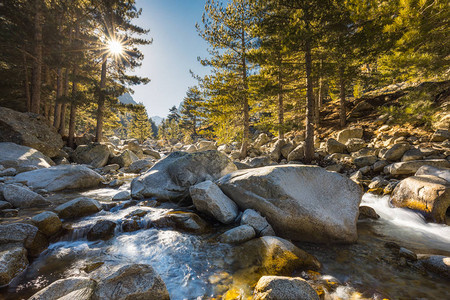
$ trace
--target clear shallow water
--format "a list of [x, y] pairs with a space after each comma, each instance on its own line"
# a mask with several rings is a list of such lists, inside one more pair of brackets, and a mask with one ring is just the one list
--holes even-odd
[[[147, 223], [178, 207], [171, 204], [164, 204], [159, 207], [134, 206], [123, 210], [103, 211], [93, 216], [81, 219], [72, 224], [73, 232], [63, 237], [35, 259], [24, 273], [12, 283], [9, 289], [0, 290], [0, 294], [7, 299], [25, 299], [41, 288], [58, 279], [76, 275], [85, 275], [86, 268], [100, 262], [113, 265], [131, 263], [142, 263], [151, 265], [161, 275], [173, 300], [182, 299], [203, 299], [223, 294], [229, 288], [237, 287], [248, 293], [255, 282], [239, 278], [232, 267], [231, 246], [214, 242], [212, 238], [214, 234], [196, 235], [181, 233], [176, 231], [151, 228], [129, 233], [123, 232], [117, 227], [114, 237], [108, 241], [87, 241], [86, 237], [87, 229], [99, 220], [110, 220], [120, 223], [125, 216], [139, 208], [148, 212], [141, 222]], [[405, 209], [391, 208], [386, 198], [365, 194], [362, 204], [373, 207], [382, 218], [378, 220], [358, 221], [359, 241], [352, 245], [318, 245], [301, 243], [297, 245], [314, 255], [323, 263], [322, 276], [312, 276], [299, 271], [296, 275], [304, 276], [312, 282], [329, 277], [340, 282], [340, 287], [333, 292], [325, 295], [325, 299], [357, 299], [364, 297], [379, 299], [386, 297], [393, 299], [448, 299], [448, 280], [420, 271], [414, 263], [401, 264], [397, 256], [383, 245], [388, 241], [394, 241], [418, 253], [428, 253], [450, 255], [450, 226], [426, 223], [421, 216]], [[84, 195], [99, 199], [109, 199], [119, 190], [115, 189], [105, 188], [82, 193]]]

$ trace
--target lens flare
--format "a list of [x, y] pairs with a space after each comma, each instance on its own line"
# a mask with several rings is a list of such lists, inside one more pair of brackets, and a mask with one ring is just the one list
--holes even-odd
[[123, 54], [123, 47], [122, 43], [116, 40], [109, 40], [107, 44], [108, 46], [108, 51], [112, 54], [118, 56]]

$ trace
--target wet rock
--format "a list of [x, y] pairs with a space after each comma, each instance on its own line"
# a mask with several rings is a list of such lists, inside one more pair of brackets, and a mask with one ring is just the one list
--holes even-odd
[[354, 152], [355, 152], [360, 150], [366, 146], [366, 144], [364, 140], [359, 138], [349, 138], [345, 144], [345, 145], [349, 153]]
[[124, 217], [126, 218], [140, 218], [144, 216], [148, 213], [148, 211], [140, 209], [136, 209], [138, 210], [135, 210], [129, 214]]
[[0, 245], [0, 286], [4, 286], [9, 284], [12, 279], [23, 271], [27, 267], [28, 263], [27, 256], [27, 252], [24, 247], [17, 245]]
[[131, 195], [129, 191], [125, 190], [114, 195], [112, 199], [114, 201], [118, 201], [127, 200], [131, 199]]
[[345, 129], [339, 132], [337, 136], [337, 141], [343, 144], [347, 143], [348, 140], [352, 138], [356, 138], [361, 139], [363, 136], [363, 129], [361, 128], [347, 128], [349, 129]]
[[256, 285], [253, 295], [253, 300], [296, 300], [300, 299], [305, 300], [319, 300], [319, 297], [316, 291], [303, 279], [299, 277], [295, 277], [271, 276], [262, 276]]
[[45, 211], [32, 217], [32, 221], [38, 228], [41, 232], [48, 236], [52, 236], [60, 231], [62, 227], [62, 223], [58, 216], [53, 212], [47, 211]]
[[275, 233], [272, 227], [263, 216], [256, 211], [252, 209], [246, 209], [242, 215], [240, 223], [242, 224], [240, 225], [248, 225], [254, 228], [255, 231], [258, 236], [275, 236]]
[[326, 151], [328, 154], [339, 153], [344, 153], [346, 152], [346, 148], [345, 144], [343, 144], [332, 138], [331, 138], [327, 140], [326, 145]]
[[26, 184], [34, 189], [45, 189], [50, 192], [59, 191], [67, 189], [80, 189], [99, 186], [97, 185], [105, 179], [102, 176], [85, 166], [79, 165], [60, 165], [58, 166], [21, 173], [15, 176], [14, 180], [18, 182], [25, 182]]
[[397, 207], [404, 207], [419, 211], [421, 213], [428, 219], [438, 223], [446, 223], [446, 214], [447, 210], [450, 206], [450, 183], [441, 178], [430, 175], [419, 175], [406, 178], [399, 183], [394, 190], [391, 196], [391, 203]]
[[7, 168], [15, 168], [17, 172], [21, 172], [33, 170], [41, 168], [47, 168], [55, 164], [50, 158], [49, 158], [37, 150], [29, 147], [19, 145], [14, 143], [6, 142], [0, 142], [0, 164]]
[[289, 154], [287, 158], [288, 161], [300, 161], [304, 159], [304, 143], [300, 143], [299, 145], [292, 150]]
[[62, 299], [91, 300], [96, 286], [96, 282], [88, 277], [71, 277], [69, 278], [61, 279], [54, 282], [48, 286], [38, 292], [29, 298], [28, 300], [47, 300]]
[[450, 257], [443, 256], [439, 255], [434, 255], [421, 259], [421, 261], [422, 265], [428, 270], [444, 277], [450, 278]]
[[98, 240], [107, 240], [113, 237], [114, 235], [114, 230], [116, 226], [116, 223], [112, 221], [108, 220], [102, 220], [100, 221], [99, 221], [89, 230], [87, 235], [87, 239], [91, 241]]
[[220, 152], [216, 151], [206, 151], [204, 152], [191, 153], [181, 152], [174, 152], [158, 162], [149, 170], [144, 174], [134, 179], [131, 184], [131, 192], [133, 198], [137, 198], [144, 197], [144, 198], [155, 197], [162, 200], [177, 200], [186, 198], [189, 193], [189, 187], [207, 180], [213, 181], [230, 172], [237, 170], [236, 166], [233, 163], [227, 156]]
[[426, 165], [441, 168], [450, 168], [450, 162], [445, 159], [428, 159], [426, 160], [420, 160], [414, 161], [400, 162], [394, 163], [389, 165], [384, 168], [384, 172], [387, 174], [396, 175], [413, 175], [421, 167]]
[[442, 142], [446, 140], [450, 139], [450, 131], [448, 130], [441, 129], [437, 129], [433, 134], [431, 138], [431, 142]]
[[39, 207], [48, 205], [50, 202], [48, 201], [40, 195], [34, 192], [27, 188], [19, 186], [12, 184], [6, 184], [3, 189], [3, 195], [6, 201], [10, 203], [16, 208], [24, 208]]
[[406, 258], [408, 260], [412, 261], [416, 261], [417, 259], [417, 255], [412, 251], [408, 249], [401, 247], [400, 247], [399, 251], [399, 255], [402, 257]]
[[54, 210], [60, 218], [66, 219], [75, 218], [81, 217], [93, 214], [99, 212], [102, 208], [100, 203], [96, 200], [90, 198], [84, 197], [80, 197], [67, 202], [55, 208]]
[[364, 156], [361, 156], [354, 159], [354, 161], [353, 161], [356, 167], [361, 168], [367, 166], [373, 165], [377, 160], [377, 157], [373, 155], [368, 155]]
[[436, 176], [445, 180], [448, 182], [450, 182], [450, 169], [446, 168], [440, 168], [426, 165], [419, 168], [415, 174], [416, 176], [421, 175], [429, 175]]
[[128, 219], [127, 220], [123, 220], [122, 224], [121, 222], [121, 227], [122, 231], [127, 232], [133, 232], [141, 229], [139, 224], [136, 220], [132, 220]]
[[127, 169], [127, 172], [134, 173], [138, 174], [146, 171], [154, 165], [154, 163], [150, 161], [145, 159], [140, 159], [142, 160], [138, 160], [130, 164]]
[[411, 148], [409, 143], [399, 143], [394, 145], [383, 154], [381, 158], [391, 162], [400, 160], [405, 153], [407, 151]]
[[206, 233], [209, 229], [209, 225], [201, 218], [197, 214], [193, 213], [185, 212], [170, 212], [153, 221], [154, 226], [158, 228], [164, 228], [169, 227], [181, 231], [199, 234]]
[[227, 224], [233, 223], [237, 216], [239, 211], [237, 205], [228, 197], [222, 192], [218, 186], [211, 181], [206, 181], [190, 187], [190, 194], [196, 209], [200, 211], [208, 214], [212, 216], [217, 220], [222, 223]]
[[297, 247], [290, 242], [281, 238], [268, 236], [264, 236], [256, 239], [251, 240], [235, 248], [234, 251], [235, 264], [244, 269], [249, 267], [258, 268], [258, 273], [274, 275], [291, 275], [294, 270], [299, 270], [303, 269], [316, 270], [320, 269], [321, 265], [319, 261], [313, 256]]
[[335, 172], [329, 172], [319, 167], [302, 165], [284, 165], [237, 171], [227, 175], [218, 180], [219, 187], [242, 209], [254, 209], [260, 212], [272, 226], [278, 235], [289, 239], [318, 242], [354, 242], [357, 238], [356, 225], [359, 204], [362, 196], [362, 192], [359, 186], [347, 178]]
[[133, 264], [122, 267], [105, 278], [97, 278], [98, 283], [93, 300], [94, 299], [124, 299], [148, 299], [169, 300], [170, 298], [164, 282], [151, 266], [140, 264]]
[[372, 207], [366, 206], [360, 206], [359, 209], [359, 214], [358, 218], [359, 220], [368, 219], [372, 219], [376, 220], [380, 218], [380, 217]]
[[130, 150], [125, 150], [120, 154], [116, 156], [115, 156], [109, 161], [113, 164], [117, 164], [121, 167], [127, 167], [131, 165], [134, 162], [138, 161], [140, 159]]
[[48, 242], [44, 235], [40, 232], [39, 232], [37, 227], [30, 224], [20, 223], [14, 223], [8, 224], [0, 225], [0, 245], [5, 244], [12, 244], [17, 243], [22, 245], [28, 250], [28, 254], [32, 256], [37, 256], [41, 252], [48, 246]]
[[79, 164], [86, 164], [90, 165], [95, 168], [99, 168], [106, 165], [111, 154], [109, 147], [107, 145], [98, 143], [92, 143], [88, 145], [81, 145], [77, 147], [72, 155], [73, 161]]
[[53, 127], [49, 126], [46, 118], [41, 115], [27, 113], [23, 113], [4, 107], [0, 107], [0, 142], [12, 142], [36, 149], [48, 157], [53, 157], [57, 155], [59, 151], [63, 146], [63, 140]]
[[236, 227], [227, 231], [218, 237], [219, 241], [224, 243], [239, 244], [248, 241], [252, 239], [256, 236], [255, 230], [251, 226], [247, 225], [243, 225]]

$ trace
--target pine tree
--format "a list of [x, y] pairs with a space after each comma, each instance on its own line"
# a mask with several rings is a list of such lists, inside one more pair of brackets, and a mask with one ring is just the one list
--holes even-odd
[[179, 127], [180, 127], [182, 131], [186, 132], [186, 136], [191, 140], [195, 140], [198, 135], [198, 128], [200, 124], [201, 120], [201, 105], [203, 101], [200, 90], [196, 87], [190, 87], [188, 90], [181, 106]]
[[133, 114], [132, 120], [129, 126], [128, 135], [130, 138], [134, 138], [138, 139], [140, 143], [149, 138], [153, 136], [152, 127], [149, 120], [146, 109], [143, 105], [137, 105]]

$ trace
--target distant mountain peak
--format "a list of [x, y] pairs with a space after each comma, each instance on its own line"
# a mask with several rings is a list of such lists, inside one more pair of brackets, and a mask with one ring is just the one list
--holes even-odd
[[151, 118], [154, 123], [158, 126], [162, 123], [163, 119], [162, 117], [158, 116], [152, 116]]
[[118, 97], [119, 101], [123, 104], [131, 104], [135, 105], [139, 104], [135, 102], [133, 98], [129, 93], [126, 93]]

